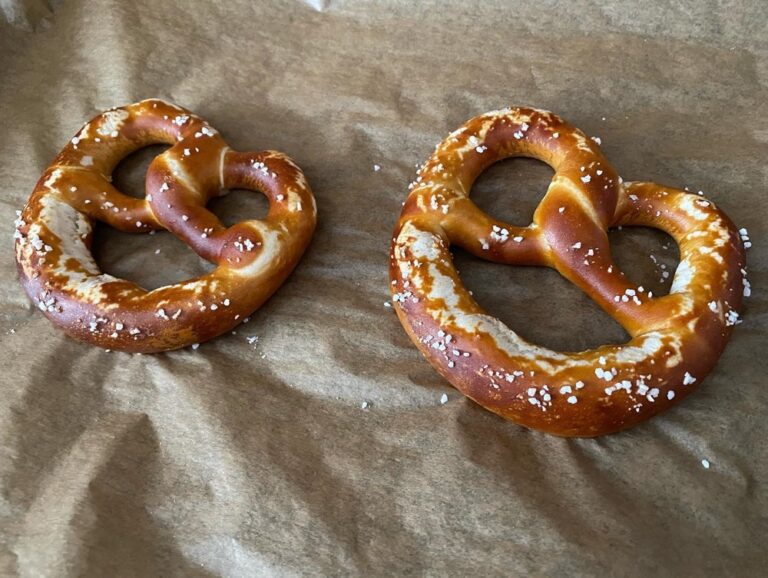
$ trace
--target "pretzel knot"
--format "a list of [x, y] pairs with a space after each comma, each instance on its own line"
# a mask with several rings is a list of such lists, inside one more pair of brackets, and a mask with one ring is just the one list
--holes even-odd
[[[316, 223], [315, 200], [302, 172], [288, 157], [278, 152], [239, 153], [230, 149], [216, 130], [188, 111], [160, 100], [148, 100], [102, 113], [84, 126], [43, 174], [17, 222], [16, 254], [20, 277], [27, 294], [53, 323], [65, 330], [71, 337], [103, 347], [136, 352], [152, 352], [178, 348], [208, 340], [230, 329], [264, 303], [292, 271], [309, 242]], [[93, 218], [122, 231], [142, 233], [165, 228], [190, 246], [200, 256], [218, 266], [210, 274], [148, 292], [134, 283], [101, 273], [90, 252]], [[227, 228], [205, 206], [208, 201], [234, 187], [259, 191], [268, 196], [270, 207], [266, 219], [243, 221]], [[152, 161], [147, 174], [145, 199], [125, 196], [110, 184], [112, 171], [122, 158], [142, 147], [164, 143], [172, 146]]]
[[[561, 436], [596, 436], [626, 428], [650, 417], [688, 395], [713, 368], [739, 318], [743, 294], [749, 294], [743, 245], [730, 219], [711, 202], [691, 193], [650, 183], [624, 183], [591, 139], [550, 112], [526, 108], [513, 108], [477, 116], [445, 139], [423, 166], [406, 201], [394, 235], [390, 256], [390, 273], [396, 311], [408, 334], [434, 367], [459, 390], [485, 408], [519, 424]], [[626, 329], [632, 339], [624, 345], [610, 345], [576, 353], [561, 353], [531, 344], [479, 307], [460, 280], [448, 249], [452, 243], [479, 257], [499, 263], [553, 267], [593, 299]], [[475, 178], [493, 162], [512, 156], [528, 156], [547, 162], [556, 172], [528, 227], [515, 227], [490, 217], [473, 204], [468, 195]], [[681, 258], [669, 295], [658, 297], [630, 283], [612, 260], [606, 229], [623, 224], [656, 227], [670, 234], [679, 245]]]

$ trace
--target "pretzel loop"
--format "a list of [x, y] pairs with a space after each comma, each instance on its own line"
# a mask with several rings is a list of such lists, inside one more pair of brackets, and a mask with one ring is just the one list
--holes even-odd
[[[259, 153], [238, 153], [222, 147], [219, 173], [204, 180], [193, 181], [182, 164], [185, 159], [175, 160], [170, 151], [154, 160], [148, 178], [148, 187], [159, 192], [152, 197], [150, 204], [159, 222], [187, 244], [203, 258], [214, 263], [221, 263], [222, 252], [231, 253], [233, 249], [248, 242], [256, 243], [244, 221], [226, 229], [215, 214], [206, 209], [207, 202], [225, 190], [238, 188], [258, 191], [266, 195], [270, 203], [269, 213], [261, 225], [275, 230], [282, 223], [289, 234], [295, 233], [292, 229], [311, 225], [315, 211], [314, 199], [300, 170], [287, 156], [275, 151], [266, 151]], [[237, 268], [243, 259], [231, 256], [227, 259], [230, 266]]]
[[[714, 365], [739, 317], [742, 295], [749, 291], [744, 264], [744, 250], [733, 223], [709, 201], [685, 192], [648, 183], [623, 183], [595, 142], [551, 113], [525, 108], [499, 110], [473, 119], [442, 142], [421, 170], [404, 207], [394, 235], [390, 259], [391, 285], [397, 313], [408, 334], [434, 367], [458, 389], [489, 410], [522, 425], [563, 436], [593, 436], [624, 429], [655, 414], [689, 394]], [[632, 339], [626, 344], [573, 353], [556, 352], [532, 344], [482, 310], [463, 285], [452, 263], [450, 244], [460, 245], [479, 257], [506, 264], [551, 266], [578, 286], [627, 329]], [[511, 227], [487, 216], [469, 201], [468, 194], [477, 175], [492, 163], [509, 156], [531, 156], [549, 163], [556, 173], [528, 228]], [[612, 260], [606, 229], [619, 225], [651, 226], [667, 231], [680, 244], [681, 260], [669, 295], [657, 299], [629, 281]]]
[[[22, 282], [28, 294], [44, 313], [72, 337], [101, 346], [129, 351], [151, 352], [177, 348], [207, 340], [229, 330], [255, 310], [279, 287], [297, 263], [313, 233], [316, 217], [315, 200], [301, 170], [286, 156], [278, 152], [240, 153], [230, 150], [217, 131], [191, 112], [159, 100], [149, 100], [103, 113], [84, 126], [43, 174], [17, 223], [16, 255]], [[93, 218], [122, 230], [141, 233], [165, 227], [203, 257], [218, 266], [211, 273], [185, 282], [148, 291], [130, 282], [102, 274], [90, 253]], [[265, 220], [245, 220], [227, 228], [204, 205], [231, 187], [262, 191], [270, 200], [270, 210]], [[113, 168], [129, 153], [152, 144], [167, 144], [172, 146], [152, 161], [147, 173], [145, 199], [137, 199], [122, 194], [110, 184]]]

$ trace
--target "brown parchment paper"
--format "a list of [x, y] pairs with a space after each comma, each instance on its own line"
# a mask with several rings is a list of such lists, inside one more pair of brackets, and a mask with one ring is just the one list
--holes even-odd
[[[0, 574], [10, 576], [526, 576], [758, 576], [767, 568], [766, 334], [768, 137], [768, 10], [764, 2], [573, 2], [248, 1], [210, 2], [101, 0], [27, 3], [2, 0], [6, 23], [0, 24], [0, 211], [3, 240], [0, 263]], [[549, 108], [596, 137], [625, 179], [649, 180], [703, 191], [750, 233], [749, 272], [754, 292], [726, 353], [695, 395], [663, 415], [623, 434], [592, 440], [565, 440], [531, 432], [489, 414], [455, 392], [417, 353], [386, 302], [389, 238], [415, 168], [446, 134], [474, 115], [513, 103]], [[239, 150], [274, 148], [290, 154], [304, 169], [317, 196], [320, 223], [312, 246], [292, 277], [247, 324], [201, 348], [151, 356], [110, 353], [76, 343], [57, 331], [30, 305], [17, 283], [12, 252], [12, 224], [42, 171], [83, 123], [104, 109], [157, 95], [203, 115]], [[622, 329], [554, 271], [493, 266], [456, 252], [463, 277], [482, 305], [527, 338], [549, 347], [571, 350], [624, 340]], [[97, 256], [104, 270], [155, 287], [199, 274], [207, 267], [171, 235], [133, 236], [100, 229]], [[552, 172], [533, 160], [511, 160], [491, 168], [478, 182], [473, 197], [485, 210], [517, 224], [527, 224]], [[673, 272], [678, 253], [668, 237], [651, 231], [627, 230], [611, 234], [618, 260], [629, 277], [659, 293], [669, 288], [661, 264]], [[214, 207], [230, 221], [259, 214], [267, 204], [255, 194], [236, 193]], [[127, 192], [141, 195], [143, 172], [156, 150], [130, 157], [119, 169], [115, 181]]]

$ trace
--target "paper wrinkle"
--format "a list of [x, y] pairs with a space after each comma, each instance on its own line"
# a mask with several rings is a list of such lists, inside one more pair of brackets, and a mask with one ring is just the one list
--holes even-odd
[[29, 32], [41, 32], [46, 30], [51, 26], [54, 13], [58, 8], [63, 0], [0, 0], [0, 12], [4, 18], [5, 22], [18, 29]]
[[330, 8], [331, 4], [331, 0], [304, 0], [307, 5], [319, 12], [324, 12]]

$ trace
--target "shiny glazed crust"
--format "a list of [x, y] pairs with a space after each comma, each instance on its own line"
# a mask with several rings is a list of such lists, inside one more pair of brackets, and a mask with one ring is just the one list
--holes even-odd
[[[53, 323], [75, 338], [101, 347], [134, 352], [155, 352], [179, 348], [209, 340], [233, 328], [268, 299], [292, 271], [312, 237], [316, 220], [315, 200], [302, 172], [288, 157], [278, 152], [239, 153], [230, 149], [215, 129], [188, 111], [155, 98], [105, 112], [85, 125], [44, 172], [17, 222], [15, 251], [21, 283], [30, 298]], [[185, 282], [148, 291], [131, 282], [102, 274], [91, 255], [92, 219], [100, 220], [124, 232], [145, 233], [165, 227], [201, 256], [218, 266], [211, 273]], [[266, 219], [243, 221], [227, 228], [205, 206], [208, 201], [235, 187], [263, 192], [271, 202]], [[129, 198], [110, 185], [112, 169], [128, 154], [151, 144], [173, 145], [153, 160], [146, 175], [146, 199]]]
[[[439, 144], [413, 184], [394, 233], [390, 256], [391, 289], [397, 314], [412, 340], [432, 364], [453, 386], [488, 410], [524, 426], [562, 436], [596, 436], [624, 429], [655, 415], [690, 394], [713, 368], [739, 318], [743, 294], [748, 292], [743, 244], [732, 222], [711, 202], [701, 196], [651, 183], [624, 183], [594, 141], [550, 112], [527, 108], [510, 108], [475, 117]], [[461, 283], [448, 249], [454, 243], [478, 257], [500, 263], [552, 267], [583, 290], [626, 329], [632, 339], [627, 343], [573, 353], [556, 352], [531, 344], [480, 307]], [[547, 162], [556, 172], [528, 227], [515, 227], [487, 216], [468, 197], [475, 178], [492, 163], [511, 156], [528, 156]], [[679, 245], [681, 258], [669, 295], [656, 297], [629, 282], [613, 262], [607, 235], [609, 226], [638, 225], [658, 228], [670, 234]]]

